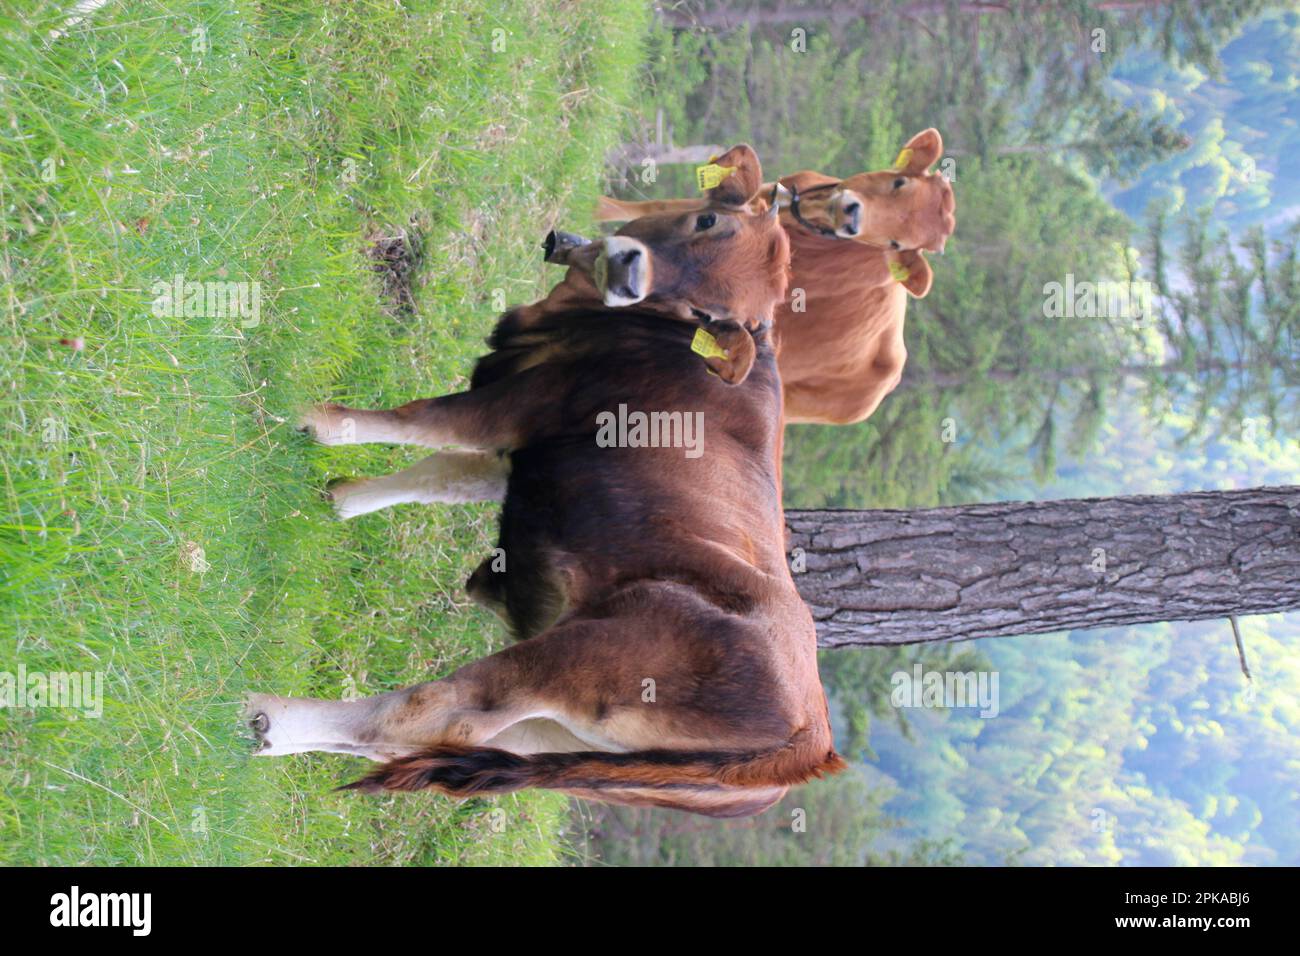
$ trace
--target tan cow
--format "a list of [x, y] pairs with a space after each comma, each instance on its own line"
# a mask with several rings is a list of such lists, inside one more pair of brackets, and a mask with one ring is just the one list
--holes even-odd
[[[792, 246], [791, 297], [777, 311], [775, 329], [787, 421], [846, 425], [866, 419], [900, 380], [907, 355], [903, 334], [907, 294], [920, 298], [928, 293], [933, 275], [922, 251], [940, 251], [955, 228], [953, 191], [945, 176], [928, 171], [944, 152], [939, 131], [930, 128], [914, 136], [901, 151], [894, 169], [857, 175], [841, 180], [806, 170], [778, 180], [792, 195], [780, 214]], [[597, 218], [611, 221], [695, 208], [702, 200], [690, 199], [629, 202], [605, 198], [599, 204]]]

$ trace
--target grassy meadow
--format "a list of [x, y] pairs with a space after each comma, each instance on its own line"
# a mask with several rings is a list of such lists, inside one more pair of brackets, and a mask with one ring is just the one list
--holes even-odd
[[[292, 427], [294, 408], [319, 399], [381, 407], [461, 389], [500, 305], [533, 300], [558, 276], [542, 265], [538, 242], [551, 223], [588, 229], [606, 147], [615, 142], [637, 79], [649, 11], [640, 0], [502, 3], [480, 0], [108, 3], [70, 26], [68, 0], [0, 12], [0, 672], [102, 672], [103, 716], [50, 707], [0, 708], [0, 864], [393, 864], [554, 863], [565, 858], [566, 799], [541, 792], [459, 803], [426, 795], [363, 798], [331, 789], [358, 776], [365, 762], [335, 755], [253, 760], [236, 717], [248, 689], [329, 697], [376, 693], [443, 675], [504, 641], [495, 620], [467, 602], [462, 583], [495, 539], [495, 507], [405, 507], [339, 524], [320, 493], [330, 479], [391, 471], [419, 456], [407, 449], [314, 447]], [[184, 280], [260, 283], [258, 316], [158, 315], [154, 283]], [[391, 270], [366, 252], [376, 244], [402, 252]]]

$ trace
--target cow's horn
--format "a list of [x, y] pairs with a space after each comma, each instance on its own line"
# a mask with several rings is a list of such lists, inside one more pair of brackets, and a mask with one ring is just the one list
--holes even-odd
[[587, 245], [591, 241], [575, 234], [551, 230], [546, 237], [543, 244], [544, 252], [544, 261], [550, 263], [567, 264], [570, 253], [575, 249]]

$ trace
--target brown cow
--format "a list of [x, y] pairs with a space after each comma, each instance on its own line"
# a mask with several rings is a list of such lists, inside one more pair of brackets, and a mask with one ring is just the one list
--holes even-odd
[[[777, 310], [775, 332], [788, 422], [844, 424], [865, 420], [899, 382], [906, 359], [903, 331], [907, 294], [922, 298], [929, 290], [932, 274], [922, 250], [940, 251], [955, 227], [953, 190], [943, 175], [927, 172], [944, 150], [939, 131], [928, 128], [908, 141], [892, 170], [860, 174], [841, 180], [806, 170], [780, 179], [795, 200], [784, 207], [781, 219], [792, 240], [791, 298]], [[626, 202], [603, 197], [596, 216], [612, 221], [668, 211], [683, 212], [701, 204], [697, 199]]]
[[[575, 279], [557, 297], [565, 304], [518, 309], [503, 316], [466, 392], [379, 412], [317, 406], [305, 423], [324, 442], [385, 441], [507, 450], [512, 461], [499, 541], [507, 566], [476, 571], [471, 591], [508, 619], [520, 642], [433, 682], [354, 703], [253, 696], [248, 715], [266, 756], [317, 750], [363, 755], [385, 764], [354, 786], [369, 790], [435, 790], [455, 796], [543, 787], [610, 802], [673, 807], [718, 816], [752, 815], [773, 805], [789, 786], [844, 767], [833, 746], [826, 699], [818, 679], [814, 625], [787, 568], [778, 469], [783, 428], [780, 384], [767, 323], [785, 292], [789, 242], [774, 216], [739, 210], [733, 195], [710, 203], [711, 219], [668, 214], [646, 217], [619, 232], [635, 244], [615, 243], [585, 257], [596, 280], [588, 290]], [[728, 384], [690, 351], [705, 304], [754, 344], [753, 367], [741, 383]], [[661, 416], [657, 440], [601, 440], [613, 417], [630, 420], [629, 410]], [[605, 301], [613, 295], [642, 301], [613, 310]]]

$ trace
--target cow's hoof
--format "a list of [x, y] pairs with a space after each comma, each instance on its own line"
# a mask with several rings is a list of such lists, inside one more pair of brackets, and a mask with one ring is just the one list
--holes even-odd
[[325, 494], [327, 498], [333, 507], [336, 517], [340, 520], [346, 520], [365, 513], [370, 510], [359, 506], [357, 502], [356, 493], [362, 483], [358, 481], [335, 480], [328, 485]]
[[243, 715], [244, 722], [253, 735], [253, 754], [261, 756], [276, 756], [272, 737], [273, 725], [272, 714], [276, 712], [277, 704], [282, 708], [284, 703], [281, 699], [269, 695], [253, 694], [246, 697]]
[[319, 443], [327, 445], [349, 444], [355, 441], [355, 420], [347, 414], [348, 410], [342, 406], [334, 404], [322, 404], [308, 407], [298, 417], [298, 429]]

